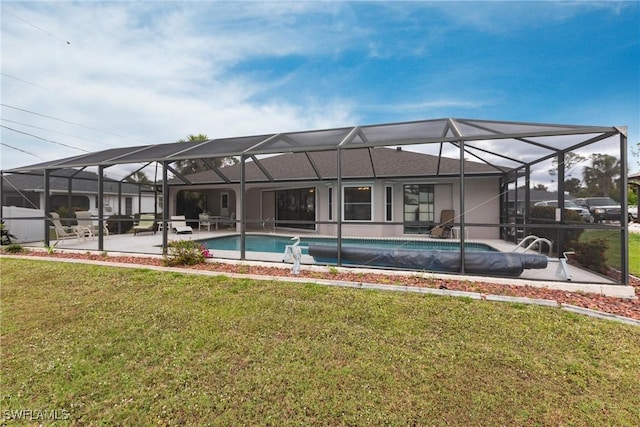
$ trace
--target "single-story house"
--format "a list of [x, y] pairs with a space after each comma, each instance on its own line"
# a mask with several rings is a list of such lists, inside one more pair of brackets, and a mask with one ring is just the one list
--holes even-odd
[[[97, 201], [99, 222], [105, 221], [108, 180], [103, 179], [105, 170], [115, 165], [158, 162], [163, 172], [157, 188], [162, 192], [163, 225], [183, 208], [178, 202], [181, 192], [201, 193], [205, 200], [204, 209], [213, 215], [233, 220], [240, 237], [239, 260], [246, 260], [246, 231], [255, 228], [275, 227], [335, 236], [338, 247], [343, 236], [397, 237], [425, 233], [439, 222], [442, 211], [455, 211], [453, 222], [459, 240], [460, 272], [465, 273], [467, 239], [509, 239], [507, 229], [511, 229], [508, 190], [526, 187], [524, 200], [531, 201], [530, 184], [533, 177], [549, 176], [552, 169], [559, 204], [565, 199], [565, 161], [572, 156], [588, 157], [595, 153], [614, 154], [620, 161], [620, 188], [627, 188], [627, 132], [625, 127], [551, 124], [451, 118], [439, 119], [223, 138], [202, 141], [122, 147], [0, 171], [0, 179], [9, 179], [15, 174], [43, 172], [46, 193], [59, 170], [97, 167], [99, 180]], [[553, 246], [556, 256], [567, 250], [562, 230], [601, 229], [618, 241], [620, 281], [626, 285], [628, 278], [628, 240], [626, 215], [614, 224], [568, 224], [561, 209], [557, 217], [541, 222], [531, 217], [527, 203], [518, 226], [525, 235], [541, 227], [552, 230], [557, 237]], [[189, 175], [182, 174], [176, 164], [195, 159], [202, 161], [209, 170]], [[238, 164], [218, 167], [214, 159], [238, 158]], [[169, 231], [163, 226], [161, 245], [167, 251]], [[99, 233], [96, 250], [103, 250], [103, 238]], [[50, 209], [50, 199], [44, 196], [44, 211]], [[626, 204], [626, 191], [621, 191], [619, 199]], [[341, 254], [337, 250], [337, 263], [341, 266]]]
[[[342, 231], [345, 235], [393, 237], [428, 232], [439, 220], [440, 213], [444, 210], [460, 211], [460, 164], [459, 160], [393, 148], [378, 147], [370, 149], [356, 149], [345, 152], [342, 158], [342, 185], [340, 197], [344, 206]], [[246, 221], [258, 228], [265, 225], [281, 228], [313, 230], [322, 235], [335, 235], [337, 213], [337, 173], [335, 153], [328, 151], [282, 154], [255, 161], [247, 161], [245, 167], [245, 187]], [[206, 196], [206, 209], [211, 215], [227, 217], [240, 211], [240, 177], [242, 165], [238, 164], [219, 169], [225, 179], [212, 170], [184, 176], [191, 183], [187, 186], [178, 178], [171, 180], [170, 212], [175, 210], [176, 194], [180, 191], [198, 192]], [[465, 161], [464, 167], [467, 174], [475, 177], [467, 182], [465, 204], [476, 207], [465, 216], [468, 223], [500, 223], [500, 179], [502, 174], [493, 167], [479, 162]], [[499, 229], [468, 227], [467, 234], [476, 238], [499, 238]]]

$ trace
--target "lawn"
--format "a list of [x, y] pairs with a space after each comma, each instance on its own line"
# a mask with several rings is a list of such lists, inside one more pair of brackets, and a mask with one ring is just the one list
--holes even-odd
[[597, 425], [636, 426], [640, 420], [640, 328], [565, 312], [554, 308], [443, 297], [237, 279], [39, 261], [2, 259], [1, 317], [2, 325], [0, 414], [6, 419], [10, 414], [52, 415], [64, 418], [59, 425], [407, 425]]

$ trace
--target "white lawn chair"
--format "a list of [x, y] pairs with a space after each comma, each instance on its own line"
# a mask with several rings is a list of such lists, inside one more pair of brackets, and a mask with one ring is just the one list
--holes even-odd
[[193, 229], [186, 224], [186, 220], [184, 215], [179, 216], [171, 216], [171, 230], [177, 234], [193, 233]]
[[[98, 225], [94, 223], [94, 222], [91, 216], [91, 212], [87, 211], [76, 211], [75, 214], [77, 220], [78, 228], [81, 230], [87, 230], [90, 237], [96, 236], [98, 233]], [[103, 235], [108, 237], [109, 232], [105, 221], [103, 221]]]
[[78, 239], [85, 236], [78, 229], [78, 227], [69, 227], [62, 225], [59, 214], [55, 212], [50, 212], [49, 214], [51, 223], [54, 225], [56, 236], [56, 245], [60, 240], [67, 239]]

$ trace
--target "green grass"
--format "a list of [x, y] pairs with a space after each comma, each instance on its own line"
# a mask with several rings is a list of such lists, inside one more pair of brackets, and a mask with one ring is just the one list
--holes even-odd
[[[602, 238], [609, 242], [609, 248], [605, 253], [608, 265], [619, 269], [621, 265], [620, 236], [619, 232], [614, 232], [603, 230], [591, 230], [581, 233], [580, 241], [584, 242], [592, 240], [596, 238]], [[636, 233], [628, 233], [628, 240], [629, 266], [630, 273], [636, 276], [640, 276], [640, 234]]]
[[69, 419], [58, 425], [381, 425], [637, 425], [640, 418], [640, 328], [582, 316], [552, 308], [430, 296], [245, 280], [79, 265], [42, 261], [2, 259], [1, 317], [2, 323], [0, 414], [25, 409], [69, 412]]

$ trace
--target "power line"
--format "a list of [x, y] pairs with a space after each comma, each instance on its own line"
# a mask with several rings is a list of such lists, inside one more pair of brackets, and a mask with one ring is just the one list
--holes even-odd
[[43, 138], [37, 136], [26, 132], [21, 131], [8, 127], [4, 125], [0, 125], [0, 127], [22, 134], [29, 136], [48, 142], [70, 148], [85, 152], [86, 153], [90, 153], [90, 151], [59, 142]]
[[58, 118], [35, 112], [6, 104], [0, 103], [1, 106], [12, 109], [43, 117], [54, 120], [70, 124], [88, 129], [99, 132], [107, 134], [139, 143], [148, 144], [148, 142], [138, 140], [121, 135], [99, 129], [77, 123], [63, 119]]
[[27, 24], [48, 35], [61, 41], [66, 43], [68, 45], [72, 44], [67, 40], [63, 39], [56, 35], [39, 27], [32, 23], [20, 17], [9, 11], [5, 10], [4, 13], [6, 13]]
[[44, 160], [42, 157], [27, 151], [13, 146], [2, 142], [0, 142], [0, 145], [2, 145], [24, 153]]
[[40, 127], [17, 121], [3, 118], [0, 120], [21, 125], [29, 127], [54, 133], [61, 135], [83, 140], [90, 142], [98, 143], [112, 147], [116, 147], [116, 145], [111, 144], [103, 142], [93, 140], [86, 138], [80, 137], [46, 128]]
[[7, 77], [11, 78], [30, 85], [53, 92], [52, 90], [48, 88], [29, 81], [10, 75], [3, 72], [0, 72], [1, 75]]

